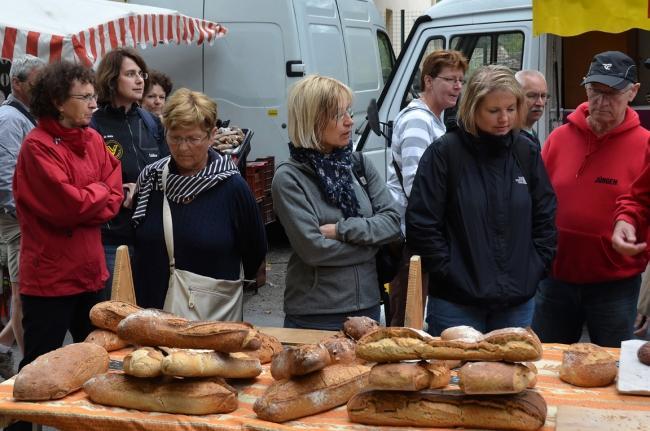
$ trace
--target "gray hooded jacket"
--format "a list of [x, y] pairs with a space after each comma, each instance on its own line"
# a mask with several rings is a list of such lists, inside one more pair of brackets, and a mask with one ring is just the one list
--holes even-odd
[[[362, 216], [344, 219], [340, 209], [326, 201], [318, 183], [318, 179], [311, 166], [289, 159], [278, 167], [273, 179], [272, 190], [274, 205], [277, 215], [285, 230], [293, 249], [287, 268], [284, 308], [285, 314], [294, 315], [342, 313], [360, 310], [376, 306], [379, 302], [379, 296], [375, 256], [379, 246], [398, 238], [400, 233], [400, 218], [393, 199], [374, 166], [366, 160], [365, 165], [369, 196], [355, 178], [354, 187]], [[319, 226], [336, 222], [337, 240], [327, 239], [320, 233]], [[352, 158], [362, 157], [361, 153], [353, 153]]]

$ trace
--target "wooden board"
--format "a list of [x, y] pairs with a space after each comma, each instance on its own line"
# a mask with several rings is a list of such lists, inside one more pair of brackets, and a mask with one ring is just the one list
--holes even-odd
[[556, 431], [640, 431], [650, 429], [650, 412], [646, 411], [613, 410], [585, 408], [586, 407], [566, 406], [560, 405], [557, 410], [556, 425]]
[[317, 343], [324, 338], [334, 335], [338, 332], [334, 331], [317, 330], [305, 329], [280, 328], [276, 327], [257, 327], [258, 330], [275, 337], [283, 344], [291, 345], [308, 344], [312, 344]]
[[[643, 395], [650, 395], [650, 366], [645, 365], [640, 362], [637, 357], [637, 349], [647, 341], [643, 340], [628, 340], [622, 342], [619, 363], [619, 367], [617, 383], [617, 390], [621, 393]], [[647, 428], [650, 429], [650, 423]]]

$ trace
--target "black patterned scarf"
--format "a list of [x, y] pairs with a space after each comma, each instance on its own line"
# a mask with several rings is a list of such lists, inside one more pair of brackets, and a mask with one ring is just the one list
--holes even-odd
[[[229, 156], [221, 154], [212, 149], [208, 149], [208, 162], [205, 168], [191, 176], [183, 176], [170, 172], [167, 178], [166, 193], [168, 199], [176, 203], [189, 203], [199, 194], [213, 187], [233, 175], [239, 174], [238, 169]], [[171, 156], [167, 156], [145, 167], [138, 177], [136, 188], [137, 200], [132, 220], [136, 226], [144, 219], [148, 205], [149, 198], [153, 190], [162, 190], [162, 171], [167, 163], [173, 163]]]
[[352, 151], [352, 145], [350, 144], [343, 148], [334, 149], [331, 153], [325, 154], [313, 149], [295, 147], [292, 143], [289, 143], [290, 156], [297, 162], [307, 164], [313, 168], [319, 181], [319, 185], [325, 196], [326, 201], [339, 208], [342, 212], [345, 218], [359, 216], [360, 212], [359, 204], [353, 188], [353, 180], [351, 171], [352, 161], [351, 157]]

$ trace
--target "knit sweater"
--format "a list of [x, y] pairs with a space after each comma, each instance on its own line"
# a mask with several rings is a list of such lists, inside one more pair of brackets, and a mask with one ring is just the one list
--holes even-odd
[[[267, 250], [264, 225], [256, 203], [246, 183], [240, 175], [234, 175], [203, 193], [187, 204], [178, 204], [170, 201], [174, 238], [174, 254], [177, 268], [217, 279], [240, 280], [240, 263], [243, 264], [245, 278], [254, 279]], [[169, 277], [169, 261], [163, 231], [162, 209], [163, 193], [155, 189], [150, 195], [146, 215], [135, 230], [134, 275], [137, 303], [143, 307], [163, 308]], [[170, 163], [170, 172], [175, 170]]]

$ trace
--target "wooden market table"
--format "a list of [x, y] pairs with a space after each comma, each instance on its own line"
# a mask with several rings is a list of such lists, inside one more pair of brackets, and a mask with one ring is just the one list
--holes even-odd
[[[138, 430], [155, 431], [179, 430], [192, 431], [217, 431], [240, 430], [245, 431], [296, 430], [325, 431], [348, 429], [359, 431], [376, 430], [380, 427], [351, 424], [348, 420], [345, 406], [320, 414], [280, 424], [258, 420], [252, 408], [255, 401], [273, 381], [267, 363], [262, 374], [256, 379], [235, 384], [239, 392], [239, 409], [229, 414], [195, 416], [155, 413], [103, 406], [92, 403], [83, 391], [79, 391], [59, 400], [48, 402], [17, 402], [12, 399], [13, 378], [0, 384], [0, 416], [6, 419], [19, 419], [54, 427], [63, 431], [134, 431]], [[614, 384], [604, 388], [580, 388], [569, 385], [559, 380], [558, 373], [565, 345], [545, 344], [543, 359], [535, 363], [539, 371], [537, 389], [544, 397], [548, 406], [548, 413], [544, 431], [554, 430], [558, 406], [580, 406], [601, 410], [614, 409], [619, 414], [633, 414], [650, 411], [650, 397], [619, 394]], [[129, 350], [124, 350], [110, 353], [113, 359], [121, 359]], [[407, 427], [381, 427], [384, 430], [414, 430]], [[610, 349], [617, 356], [619, 349]]]

